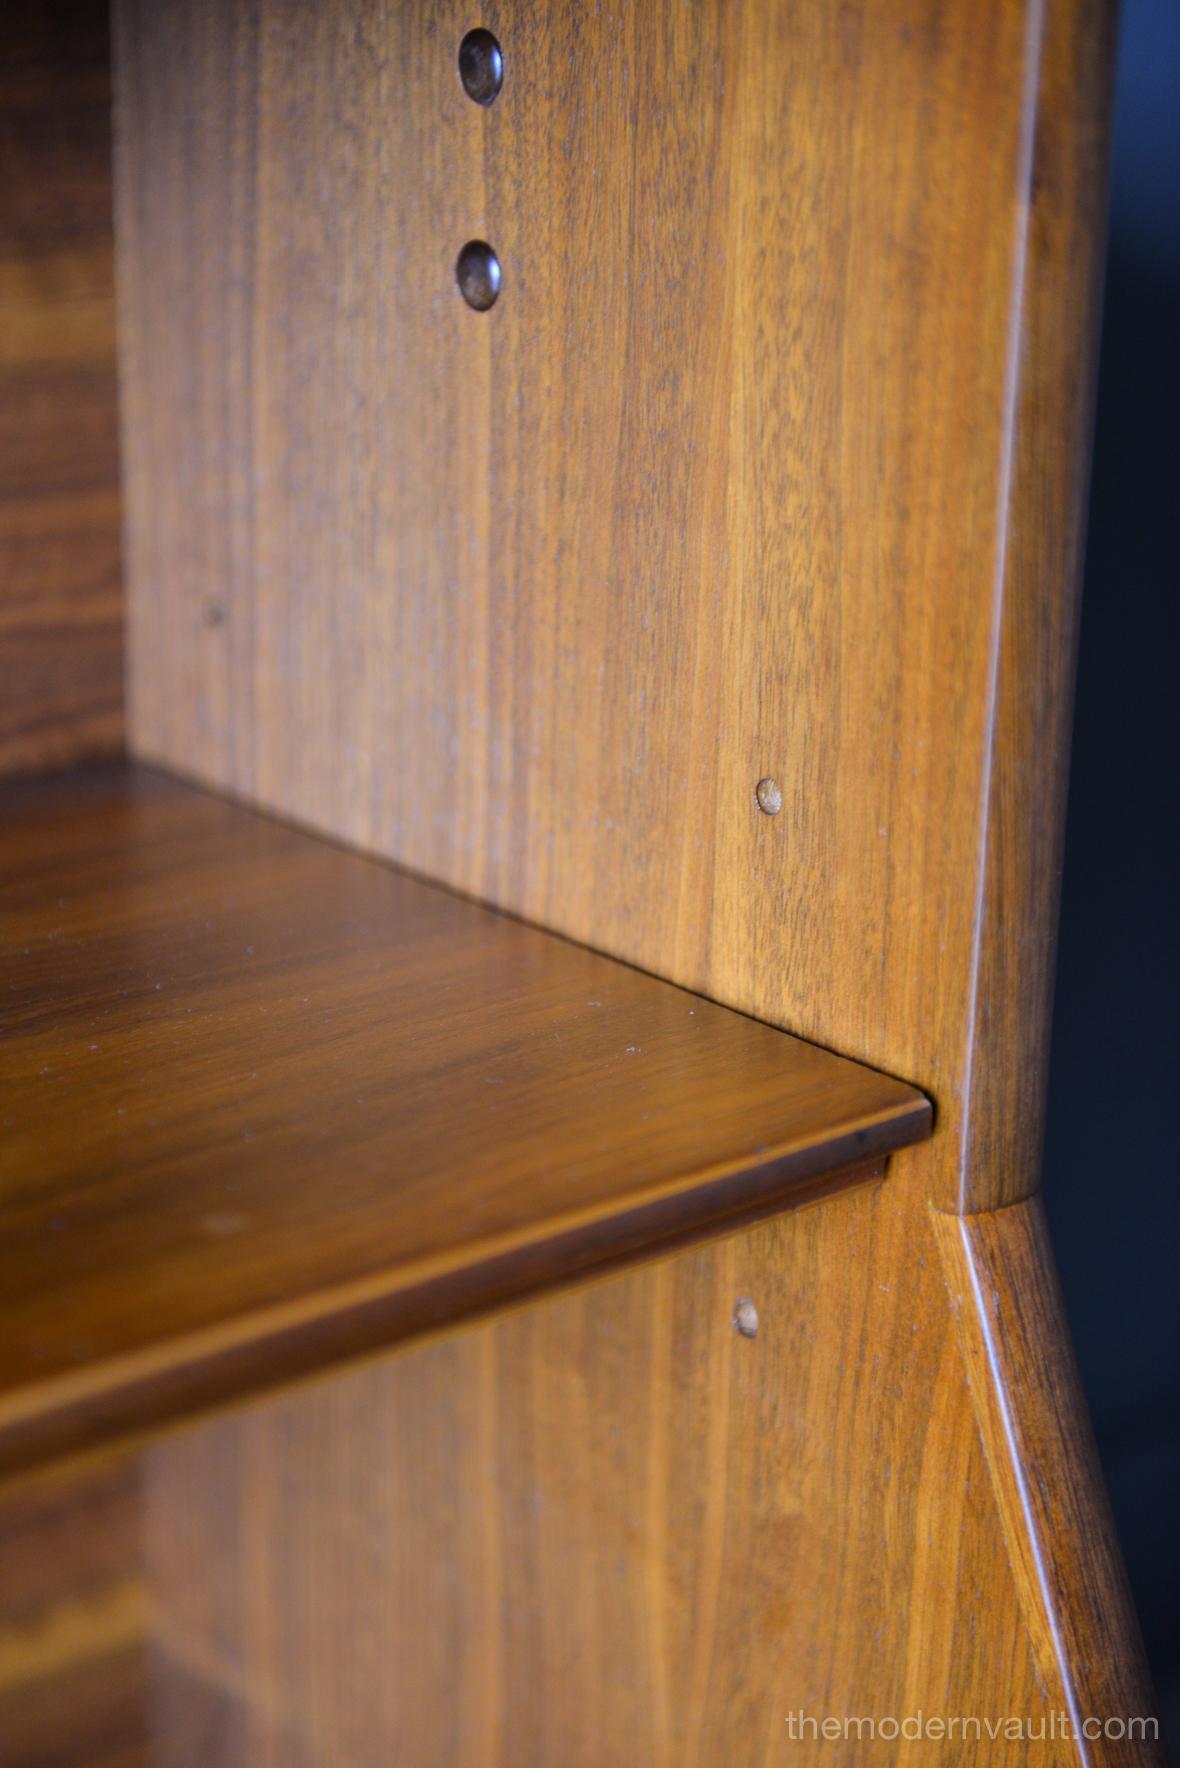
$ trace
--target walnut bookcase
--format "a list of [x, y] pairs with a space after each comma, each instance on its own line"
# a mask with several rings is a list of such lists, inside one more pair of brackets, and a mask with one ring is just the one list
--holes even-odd
[[1023, 1733], [927, 1732], [904, 1760], [1089, 1766], [1163, 1759], [1125, 1726], [1153, 1704], [1065, 1326], [1037, 1191], [1103, 215], [1112, 13], [1103, 0], [587, 5], [496, 0], [478, 17], [445, 0], [126, 0], [61, 9], [19, 0], [0, 27], [0, 441], [3, 1141], [0, 1145], [0, 1764], [552, 1767], [902, 1760], [894, 1740], [800, 1736], [798, 1715], [1020, 1721]]

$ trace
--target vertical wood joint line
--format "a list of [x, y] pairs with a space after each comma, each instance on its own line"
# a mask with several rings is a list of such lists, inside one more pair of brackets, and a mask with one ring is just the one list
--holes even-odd
[[960, 1215], [967, 1211], [972, 1085], [976, 1052], [979, 979], [985, 913], [993, 769], [1014, 457], [1019, 420], [1021, 355], [1039, 87], [1047, 0], [1029, 0], [1025, 40], [1024, 75], [1016, 185], [1013, 262], [1009, 300], [997, 508], [997, 530], [987, 662], [987, 681], [977, 864], [968, 984], [967, 1037], [960, 1116], [957, 1206]]
[[[1087, 1716], [1080, 1708], [1069, 1651], [1061, 1633], [1052, 1583], [1046, 1564], [1044, 1543], [1029, 1489], [1029, 1462], [1014, 1412], [997, 1338], [998, 1320], [985, 1288], [976, 1259], [973, 1222], [967, 1217], [934, 1210], [935, 1226], [953, 1231], [957, 1258], [970, 1289], [969, 1300], [985, 1359], [992, 1396], [1003, 1434], [1003, 1445], [1016, 1494], [1036, 1576], [1038, 1598], [1052, 1647], [1077, 1747], [1079, 1768], [1093, 1768], [1093, 1759], [1081, 1723]], [[972, 1398], [985, 1455], [987, 1450], [978, 1398]], [[1022, 1211], [1028, 1208], [1027, 1200], [1006, 1207]]]

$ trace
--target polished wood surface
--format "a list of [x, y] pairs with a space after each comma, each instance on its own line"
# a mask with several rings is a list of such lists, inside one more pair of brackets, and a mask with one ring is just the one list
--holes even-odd
[[[1016, 1579], [1044, 1676], [1064, 1673], [1063, 1696], [1079, 1731], [1092, 1716], [1154, 1712], [1154, 1697], [1144, 1667], [1141, 1641], [1070, 1340], [1040, 1198], [964, 1220], [938, 1214], [934, 1219], [973, 1402]], [[1165, 1751], [1142, 1742], [1122, 1753], [1096, 1753], [1094, 1760], [1147, 1764], [1165, 1762]]]
[[967, 1211], [991, 1211], [1039, 1190], [1081, 574], [1106, 223], [1108, 131], [1116, 8], [1106, 0], [1049, 0], [1032, 14], [1041, 27], [1027, 118], [1028, 188], [1021, 209], [1021, 274], [1013, 289], [1009, 428], [1005, 434], [1004, 500], [998, 545], [984, 780], [986, 789], [970, 1008], [965, 1018], [965, 1099], [956, 1185], [934, 1193]]
[[[925, 1169], [925, 1189], [945, 1207], [992, 1208], [1036, 1187], [1093, 336], [1113, 9], [1102, 0], [955, 0], [933, 17], [923, 0], [722, 3], [567, 9], [496, 0], [482, 19], [504, 45], [504, 89], [487, 108], [465, 97], [455, 55], [472, 16], [456, 3], [117, 0], [118, 209], [128, 507], [132, 738], [136, 748], [844, 1053], [912, 1078], [938, 1098], [945, 1132]], [[490, 312], [471, 312], [453, 284], [457, 251], [474, 237], [499, 253], [504, 285]], [[759, 780], [776, 780], [783, 808], [767, 816], [755, 800]]]
[[122, 742], [123, 659], [116, 395], [109, 20], [103, 4], [53, 5], [44, 0], [6, 0], [0, 11], [0, 775], [117, 751]]
[[[134, 1463], [0, 1494], [0, 1764], [286, 1768], [445, 1765], [759, 1762], [989, 1764], [1147, 1768], [1166, 1759], [1150, 1738], [1098, 1738], [1078, 1750], [1062, 1729], [1073, 1720], [1150, 1714], [1121, 1569], [1094, 1525], [1105, 1509], [1079, 1407], [1037, 1203], [969, 1221], [934, 1214], [916, 1234], [891, 1185], [876, 1184], [372, 1362], [367, 1367], [170, 1436]], [[801, 1737], [797, 1715], [905, 1714], [980, 1720], [952, 1741]], [[758, 1312], [753, 1338], [735, 1331], [736, 1297]], [[1033, 1479], [1013, 1481], [1010, 1432]], [[865, 1270], [898, 1272], [896, 1281], [865, 1285]], [[1012, 1717], [1030, 1728], [1021, 1740], [1002, 1733]], [[960, 1331], [948, 1333], [947, 1290]]]
[[929, 1133], [930, 1105], [914, 1089], [606, 959], [164, 777], [121, 765], [6, 786], [0, 797], [6, 844], [0, 996], [5, 1034], [0, 1269], [0, 1469], [423, 1330], [757, 1210], [767, 1210]]
[[[1147, 1768], [1163, 1756], [1140, 1739], [1073, 1745], [1061, 1734], [1072, 1704], [1105, 1718], [1150, 1712], [1129, 1656], [1121, 1578], [1110, 1579], [1088, 1504], [1047, 1522], [1076, 1560], [1056, 1595], [1072, 1600], [1081, 1576], [1095, 1599], [1071, 1606], [1067, 1636], [1075, 1680], [1068, 1693], [1037, 1602], [1033, 1566], [1011, 1559], [1002, 1440], [980, 1425], [993, 1396], [989, 1372], [959, 1355], [934, 1228], [899, 1209], [891, 1183], [867, 1187], [487, 1323], [159, 1443], [145, 1461], [146, 1561], [170, 1663], [161, 1676], [171, 1742], [163, 1768], [193, 1762], [192, 1729], [222, 1715], [206, 1764], [446, 1768], [703, 1768], [704, 1764], [1066, 1768]], [[1046, 1424], [1020, 1443], [1047, 1492], [1084, 1487], [1062, 1409], [1060, 1326], [1019, 1279], [990, 1306], [1001, 1338], [1031, 1337], [1015, 1373]], [[791, 1714], [846, 1716], [975, 1718], [980, 1736], [812, 1738]], [[737, 1297], [757, 1307], [756, 1337], [734, 1330]], [[1030, 1229], [1018, 1205], [1007, 1238], [1014, 1249]], [[1011, 1717], [1029, 1726], [1023, 1739], [1003, 1732]]]
[[[145, 1452], [147, 1668], [154, 1762], [1144, 1764], [1140, 1740], [848, 1742], [791, 1739], [789, 1718], [913, 1712], [990, 1720], [1152, 1713], [1039, 1216], [1037, 1176], [1080, 538], [1113, 9], [1104, 0], [662, 1], [620, 9], [496, 2], [478, 21], [446, 0], [115, 0], [121, 376], [127, 466], [131, 742], [139, 752], [926, 1088], [938, 1127], [929, 1141], [883, 1156], [818, 1121], [779, 1085], [764, 1027], [429, 888], [140, 775], [113, 827], [99, 800], [27, 798], [17, 1186], [1, 1273], [22, 1315], [4, 1438], [11, 1468], [152, 1425], [379, 1346], [366, 1365], [170, 1436]], [[504, 88], [488, 107], [465, 97], [455, 64], [465, 29], [493, 28], [504, 47]], [[465, 305], [454, 266], [464, 241], [490, 241], [504, 270], [485, 313]]]

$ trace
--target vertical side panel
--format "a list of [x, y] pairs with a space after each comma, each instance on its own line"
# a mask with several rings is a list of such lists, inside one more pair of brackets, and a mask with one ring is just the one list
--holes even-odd
[[959, 1184], [941, 1195], [967, 1211], [995, 1209], [1032, 1195], [1039, 1187], [1080, 589], [1102, 278], [1115, 13], [1105, 0], [1047, 0], [1037, 58], [1035, 114], [1031, 121], [1025, 260], [1017, 291], [1011, 457], [999, 585], [972, 998], [963, 1033], [968, 1054]]
[[1112, 1738], [1095, 1725], [1149, 1719], [1155, 1710], [1138, 1628], [1092, 1437], [1039, 1198], [963, 1219], [935, 1213], [935, 1228], [985, 1452], [1020, 1597], [1046, 1675], [1060, 1674], [1069, 1718], [1084, 1742], [1078, 1758], [1085, 1762], [1164, 1763], [1164, 1749], [1150, 1733]]

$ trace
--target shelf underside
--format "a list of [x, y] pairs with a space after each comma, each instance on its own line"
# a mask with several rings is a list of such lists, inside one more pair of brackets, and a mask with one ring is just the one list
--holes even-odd
[[588, 951], [144, 768], [121, 766], [10, 784], [0, 792], [6, 854], [2, 892], [3, 1139], [0, 1152], [0, 1472], [112, 1439], [423, 1331], [794, 1200], [928, 1133], [930, 1106], [914, 1089]]

